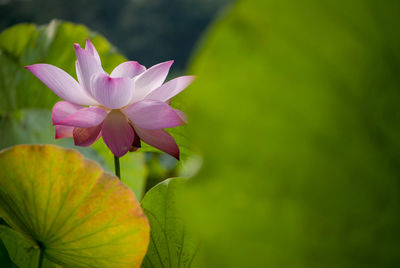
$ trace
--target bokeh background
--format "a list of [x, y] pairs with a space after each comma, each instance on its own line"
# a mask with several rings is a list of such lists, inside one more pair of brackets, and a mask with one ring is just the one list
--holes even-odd
[[[148, 65], [173, 58], [177, 60], [176, 73], [196, 74], [199, 78], [172, 103], [189, 114], [189, 126], [174, 133], [185, 155], [182, 163], [178, 165], [153, 154], [130, 156], [123, 165], [136, 164], [138, 168], [123, 172], [139, 197], [156, 182], [169, 176], [186, 175], [190, 178], [185, 187], [173, 192], [173, 206], [180, 218], [186, 219], [185, 227], [167, 247], [185, 248], [184, 255], [168, 255], [167, 250], [158, 252], [159, 257], [152, 260], [153, 267], [349, 267], [400, 267], [400, 261], [400, 34], [400, 2], [393, 0], [310, 0], [300, 1], [294, 0], [192, 1], [120, 1], [119, 5], [106, 1], [70, 1], [63, 3], [56, 1], [1, 1], [1, 27], [5, 28], [17, 22], [26, 21], [46, 23], [54, 17], [85, 24], [92, 30], [105, 36], [115, 47], [110, 46], [94, 33], [89, 33], [105, 58], [106, 68], [123, 55]], [[14, 113], [19, 109], [49, 107], [54, 100], [50, 98], [46, 104], [21, 102], [13, 108], [2, 108], [3, 124], [1, 130], [3, 145], [10, 135], [4, 122], [24, 122], [23, 112]], [[72, 54], [60, 60], [57, 48], [50, 46], [42, 58], [10, 57], [15, 62], [44, 59], [51, 63], [63, 64]], [[7, 36], [0, 36], [3, 56], [14, 51], [11, 40], [17, 33]], [[74, 42], [67, 38], [62, 42], [60, 35], [73, 37], [68, 24], [56, 29], [64, 33], [55, 37], [60, 43]], [[25, 80], [15, 87], [17, 92], [30, 88]], [[11, 62], [2, 57], [1, 67]], [[3, 94], [10, 87], [2, 86]], [[164, 171], [157, 173], [161, 163]], [[146, 178], [154, 183], [145, 185]], [[94, 148], [94, 155], [102, 151]], [[73, 62], [68, 72], [73, 73]]]

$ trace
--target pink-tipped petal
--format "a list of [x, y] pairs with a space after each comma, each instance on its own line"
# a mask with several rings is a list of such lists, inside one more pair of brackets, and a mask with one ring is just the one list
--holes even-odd
[[122, 77], [117, 78], [113, 78], [105, 74], [99, 74], [92, 80], [92, 90], [94, 98], [101, 104], [106, 107], [112, 109], [117, 109], [121, 108], [129, 103], [132, 93], [134, 85], [133, 81], [131, 79]]
[[135, 90], [131, 102], [135, 102], [141, 100], [152, 91], [161, 86], [165, 80], [168, 74], [170, 68], [174, 61], [168, 61], [153, 66], [135, 78]]
[[194, 76], [183, 76], [172, 80], [166, 83], [165, 84], [149, 93], [145, 98], [146, 99], [158, 100], [166, 102], [167, 101], [178, 94], [191, 84], [195, 78]]
[[57, 139], [69, 137], [73, 137], [73, 133], [74, 127], [60, 125], [56, 125], [55, 128], [55, 138]]
[[91, 93], [91, 79], [93, 75], [100, 73], [104, 73], [104, 70], [103, 70], [101, 65], [91, 53], [91, 52], [81, 48], [78, 44], [74, 44], [74, 46], [77, 58], [78, 63], [76, 67], [77, 75], [78, 79], [80, 83], [85, 89], [88, 93]]
[[132, 147], [137, 148], [141, 148], [141, 141], [139, 136], [135, 133], [134, 138], [132, 145]]
[[126, 154], [130, 149], [134, 140], [134, 131], [124, 114], [123, 114], [118, 110], [112, 110], [108, 115], [104, 121], [102, 129], [102, 136], [104, 141], [107, 146], [115, 156], [120, 157]]
[[96, 101], [88, 94], [85, 91], [78, 83], [78, 82], [67, 73], [61, 69], [55, 66], [47, 64], [37, 64], [33, 65], [24, 67], [29, 70], [45, 84], [58, 96], [63, 99], [76, 104], [83, 105], [95, 105]]
[[188, 122], [188, 121], [187, 117], [185, 113], [179, 110], [175, 109], [174, 110], [184, 123], [187, 124]]
[[86, 39], [86, 41], [85, 50], [89, 51], [94, 57], [99, 64], [101, 65], [101, 62], [100, 57], [96, 49], [89, 39]]
[[122, 110], [125, 115], [130, 119], [133, 124], [138, 126], [144, 129], [158, 129], [169, 128], [179, 126], [185, 124], [185, 123], [177, 113], [167, 104], [161, 101], [147, 100], [143, 100], [132, 104]]
[[55, 104], [52, 110], [52, 120], [53, 124], [57, 124], [61, 122], [74, 113], [79, 110], [85, 108], [84, 106], [77, 105], [73, 103], [65, 101], [60, 101]]
[[87, 108], [81, 109], [76, 112], [57, 124], [60, 125], [70, 126], [84, 128], [94, 127], [100, 125], [104, 120], [107, 115], [107, 111], [101, 108], [93, 107], [89, 107], [91, 108]]
[[91, 91], [87, 90], [86, 89], [84, 86], [84, 80], [82, 76], [82, 72], [80, 68], [78, 60], [75, 61], [76, 73], [78, 81], [80, 84], [89, 95], [91, 95]]
[[74, 144], [77, 146], [81, 146], [86, 147], [92, 145], [101, 135], [100, 133], [102, 128], [102, 125], [97, 126], [88, 128], [74, 128], [73, 132]]
[[146, 130], [135, 126], [135, 130], [137, 134], [140, 138], [142, 140], [148, 144], [174, 157], [179, 160], [179, 149], [173, 137], [165, 131], [163, 130]]
[[135, 61], [129, 61], [122, 63], [115, 68], [110, 75], [112, 77], [124, 77], [133, 78], [138, 75], [144, 72], [146, 69], [144, 66]]

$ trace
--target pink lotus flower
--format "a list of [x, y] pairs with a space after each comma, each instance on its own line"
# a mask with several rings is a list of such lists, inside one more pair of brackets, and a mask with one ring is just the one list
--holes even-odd
[[169, 105], [169, 100], [188, 86], [193, 80], [194, 76], [182, 76], [163, 84], [166, 78], [173, 61], [164, 62], [147, 69], [135, 61], [124, 62], [116, 67], [109, 75], [103, 70], [98, 52], [88, 39], [84, 50], [78, 44], [74, 45], [77, 57], [76, 70], [79, 83], [66, 72], [55, 66], [46, 64], [37, 64], [26, 67], [57, 95], [64, 100], [56, 103], [52, 111], [52, 121], [55, 126], [56, 138], [73, 137], [76, 146], [91, 146], [101, 135], [105, 143], [115, 156], [120, 157], [127, 153], [131, 148], [136, 149], [140, 147], [141, 140], [179, 159], [179, 149], [174, 139], [163, 129], [180, 126], [186, 122], [186, 118], [183, 112], [173, 109]]

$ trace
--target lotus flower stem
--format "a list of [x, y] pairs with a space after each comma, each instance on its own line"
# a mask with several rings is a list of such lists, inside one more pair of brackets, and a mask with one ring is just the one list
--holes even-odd
[[120, 179], [121, 179], [120, 174], [120, 168], [119, 157], [115, 156], [114, 157], [115, 173], [116, 176]]

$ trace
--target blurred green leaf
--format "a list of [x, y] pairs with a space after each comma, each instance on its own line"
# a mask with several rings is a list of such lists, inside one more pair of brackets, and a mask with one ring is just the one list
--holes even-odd
[[242, 0], [210, 29], [194, 59], [190, 73], [199, 75], [189, 92], [184, 92], [191, 122], [188, 126], [189, 135], [203, 158], [203, 166], [192, 182], [182, 202], [185, 207], [193, 229], [204, 239], [206, 267], [398, 267], [400, 263], [400, 213], [399, 175], [400, 171], [400, 36], [400, 2], [365, 0], [344, 1], [310, 0], [304, 1]]
[[[20, 145], [1, 151], [0, 157], [0, 215], [13, 230], [3, 227], [1, 236], [11, 256], [22, 255], [24, 250], [27, 257], [14, 259], [23, 267], [36, 267], [38, 260], [38, 254], [42, 249], [45, 258], [67, 267], [139, 267], [146, 252], [149, 240], [149, 227], [147, 219], [133, 193], [115, 177], [103, 172], [99, 165], [94, 162], [85, 159], [77, 151], [64, 149], [51, 145], [40, 146], [36, 145]], [[16, 234], [27, 239], [14, 239]]]
[[178, 196], [182, 194], [185, 179], [179, 178], [175, 178], [166, 180], [153, 188], [146, 194], [141, 203], [143, 209], [149, 220], [151, 228], [151, 239], [147, 254], [143, 262], [142, 267], [179, 267], [183, 268], [196, 267], [204, 267], [199, 262], [198, 254], [199, 244], [198, 240], [187, 230], [182, 216], [178, 210], [177, 206]]
[[116, 49], [109, 44], [107, 40], [83, 26], [66, 22], [62, 22], [54, 20], [50, 24], [43, 26], [37, 26], [33, 24], [20, 24], [3, 31], [0, 35], [0, 112], [31, 108], [51, 108], [59, 98], [33, 75], [24, 68], [24, 66], [39, 63], [45, 63], [52, 64], [64, 70], [75, 77], [75, 61], [76, 59], [73, 48], [74, 43], [84, 44], [86, 38], [90, 38], [97, 48], [102, 60], [102, 64], [105, 70], [110, 71], [121, 62], [125, 61], [124, 57], [117, 53]]

